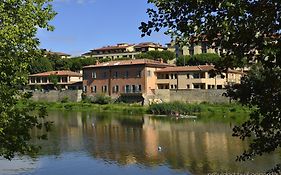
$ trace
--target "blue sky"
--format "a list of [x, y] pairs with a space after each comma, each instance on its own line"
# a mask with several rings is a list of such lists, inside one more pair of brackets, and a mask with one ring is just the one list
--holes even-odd
[[131, 43], [136, 43], [150, 41], [165, 44], [169, 42], [170, 38], [161, 32], [157, 33], [152, 33], [151, 37], [140, 38], [141, 33], [138, 28], [141, 22], [148, 19], [146, 12], [147, 7], [149, 7], [146, 0], [54, 0], [53, 4], [54, 10], [58, 13], [54, 20], [50, 23], [55, 26], [55, 31], [50, 32], [40, 29], [37, 35], [41, 42], [40, 47], [48, 50], [68, 53], [72, 55], [76, 56], [89, 51], [91, 49], [102, 47], [102, 46], [113, 45], [124, 42]]

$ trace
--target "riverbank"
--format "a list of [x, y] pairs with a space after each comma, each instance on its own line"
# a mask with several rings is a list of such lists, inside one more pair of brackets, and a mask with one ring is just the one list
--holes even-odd
[[19, 105], [21, 107], [26, 107], [27, 102], [33, 106], [37, 107], [44, 106], [50, 111], [54, 110], [69, 111], [86, 111], [109, 112], [115, 112], [127, 114], [142, 114], [161, 115], [165, 115], [175, 117], [178, 115], [194, 115], [198, 116], [202, 119], [210, 120], [211, 119], [217, 120], [230, 119], [228, 118], [235, 119], [240, 118], [243, 120], [248, 117], [251, 110], [247, 108], [235, 103], [229, 104], [211, 104], [207, 103], [195, 104], [188, 104], [177, 102], [171, 103], [153, 104], [149, 106], [142, 106], [138, 104], [127, 104], [123, 103], [109, 104], [105, 104], [103, 105], [86, 102], [38, 102], [29, 101], [25, 102], [20, 102]]

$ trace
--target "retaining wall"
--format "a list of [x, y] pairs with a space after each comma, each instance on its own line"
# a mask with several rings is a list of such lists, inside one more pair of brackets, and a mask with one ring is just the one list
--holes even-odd
[[57, 102], [62, 101], [62, 100], [67, 98], [68, 101], [74, 102], [78, 102], [82, 100], [82, 90], [67, 90], [59, 91], [53, 90], [51, 91], [42, 92], [40, 91], [34, 91], [31, 99], [35, 101], [42, 101], [53, 102]]

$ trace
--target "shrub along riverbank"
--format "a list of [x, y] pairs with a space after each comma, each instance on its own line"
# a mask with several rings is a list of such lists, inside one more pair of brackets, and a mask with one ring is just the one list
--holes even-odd
[[250, 112], [250, 109], [235, 103], [229, 104], [210, 104], [206, 103], [196, 104], [189, 104], [178, 102], [169, 103], [153, 104], [149, 106], [142, 106], [138, 104], [126, 104], [122, 103], [110, 104], [106, 104], [102, 105], [93, 103], [85, 102], [69, 102], [65, 101], [59, 102], [39, 102], [27, 101], [23, 101], [17, 106], [22, 107], [27, 107], [27, 104], [31, 104], [31, 105], [36, 107], [45, 106], [47, 110], [80, 111], [116, 112], [130, 114], [141, 114], [164, 115], [170, 116], [187, 115], [194, 115], [199, 116], [204, 119], [213, 118], [236, 118], [236, 116], [243, 116], [243, 118], [247, 117]]

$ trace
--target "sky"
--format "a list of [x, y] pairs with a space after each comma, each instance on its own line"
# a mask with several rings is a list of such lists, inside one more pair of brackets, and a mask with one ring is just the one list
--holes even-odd
[[59, 14], [49, 23], [55, 27], [53, 33], [42, 29], [38, 30], [37, 36], [40, 41], [40, 48], [50, 50], [56, 52], [62, 52], [70, 54], [73, 56], [78, 56], [92, 49], [110, 45], [115, 45], [118, 43], [129, 43], [152, 42], [160, 43], [164, 45], [170, 41], [169, 36], [164, 35], [163, 31], [158, 33], [154, 32], [150, 37], [141, 38], [141, 33], [138, 28], [141, 22], [148, 20], [148, 16], [146, 13], [146, 9], [150, 6], [147, 2], [147, 0], [54, 0], [53, 5], [54, 10]]

